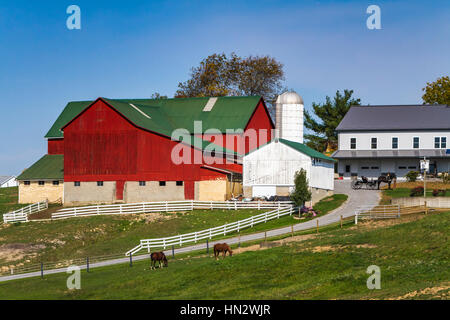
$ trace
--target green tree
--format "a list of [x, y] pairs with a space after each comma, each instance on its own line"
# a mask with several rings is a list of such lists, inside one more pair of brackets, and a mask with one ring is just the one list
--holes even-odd
[[165, 95], [161, 95], [160, 93], [156, 92], [151, 95], [151, 99], [166, 99], [169, 98]]
[[311, 192], [309, 188], [309, 183], [307, 178], [307, 174], [306, 170], [302, 169], [301, 169], [295, 173], [295, 176], [294, 181], [295, 187], [293, 191], [290, 196], [291, 200], [298, 206], [302, 206], [306, 201], [310, 201], [311, 199]]
[[[306, 144], [310, 147], [321, 152], [323, 152], [329, 149], [333, 150], [337, 149], [337, 135], [336, 128], [339, 124], [352, 105], [360, 105], [360, 99], [352, 98], [353, 90], [344, 90], [343, 94], [338, 90], [332, 101], [327, 95], [326, 102], [322, 104], [312, 103], [313, 115], [306, 111], [304, 122], [305, 127], [313, 131], [315, 134], [306, 134], [305, 139], [307, 140]], [[314, 118], [313, 114], [320, 120], [319, 121]]]
[[220, 54], [213, 54], [202, 60], [198, 67], [192, 68], [190, 78], [185, 82], [178, 84], [179, 89], [175, 92], [175, 97], [197, 97], [220, 96], [235, 96], [258, 95], [262, 96], [268, 104], [272, 105], [278, 95], [283, 89], [282, 81], [284, 80], [284, 76], [283, 65], [273, 58], [269, 56], [256, 56], [240, 57], [233, 53], [228, 57], [225, 53]]
[[424, 104], [445, 104], [450, 105], [450, 80], [449, 76], [445, 76], [438, 78], [435, 82], [427, 83], [426, 87], [421, 90], [425, 92], [423, 95], [422, 98]]

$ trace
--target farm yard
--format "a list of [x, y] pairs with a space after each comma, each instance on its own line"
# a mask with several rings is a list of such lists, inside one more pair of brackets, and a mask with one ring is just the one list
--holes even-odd
[[[2, 299], [450, 299], [450, 271], [448, 267], [450, 252], [448, 237], [450, 229], [450, 212], [426, 214], [421, 213], [404, 216], [399, 219], [362, 222], [356, 226], [348, 222], [342, 230], [337, 225], [328, 227], [317, 235], [310, 231], [296, 234], [294, 238], [289, 237], [269, 239], [271, 244], [260, 249], [257, 242], [240, 249], [233, 248], [235, 254], [230, 258], [216, 260], [201, 253], [169, 259], [169, 268], [149, 271], [149, 260], [134, 263], [132, 268], [125, 264], [93, 269], [89, 274], [82, 270], [81, 290], [68, 291], [66, 287], [67, 274], [47, 275], [44, 279], [34, 278], [0, 283], [0, 294]], [[381, 268], [381, 290], [368, 290], [366, 286], [366, 268], [374, 264]]]
[[[0, 266], [3, 272], [8, 272], [11, 268], [15, 269], [37, 264], [41, 262], [58, 262], [97, 256], [116, 255], [122, 255], [137, 244], [142, 238], [158, 238], [197, 231], [244, 219], [262, 212], [255, 209], [245, 209], [241, 210], [199, 210], [180, 212], [171, 212], [106, 216], [93, 216], [51, 221], [38, 221], [16, 224], [0, 224]], [[300, 222], [291, 216], [285, 216], [241, 231], [241, 235], [290, 225]], [[316, 204], [315, 208], [323, 215], [338, 207], [346, 200], [347, 196], [338, 194], [327, 198]], [[48, 213], [44, 211], [34, 215], [44, 218], [50, 217]], [[48, 211], [54, 211], [55, 207], [50, 207]], [[301, 220], [306, 221], [313, 217]], [[229, 233], [226, 237], [233, 234]]]
[[[417, 187], [423, 187], [423, 181], [416, 181], [414, 182], [398, 182], [396, 188], [389, 190], [386, 185], [381, 187], [382, 193], [382, 198], [380, 204], [389, 204], [393, 198], [410, 197], [411, 190]], [[438, 181], [427, 181], [426, 186], [427, 184], [427, 189], [426, 196], [432, 199], [433, 197], [433, 190], [446, 190], [445, 194], [440, 194], [440, 196], [450, 197], [450, 183], [445, 183]]]

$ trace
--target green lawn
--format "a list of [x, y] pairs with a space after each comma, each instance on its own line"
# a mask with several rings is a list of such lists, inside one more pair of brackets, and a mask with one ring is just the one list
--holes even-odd
[[[157, 216], [159, 214], [144, 214], [105, 216], [96, 216], [50, 221], [33, 222], [0, 226], [0, 254], [2, 245], [15, 247], [18, 245], [23, 247], [22, 256], [13, 260], [6, 260], [5, 255], [0, 255], [0, 265], [13, 265], [20, 267], [35, 265], [41, 262], [50, 263], [75, 259], [108, 255], [121, 255], [138, 245], [141, 239], [150, 238], [158, 238], [202, 230], [243, 219], [264, 212], [256, 210], [197, 210], [181, 213], [162, 213], [156, 221], [149, 221], [145, 218]], [[290, 216], [284, 217], [256, 225], [252, 228], [241, 230], [241, 234], [253, 233], [299, 223], [306, 220], [299, 221]], [[335, 195], [324, 199], [316, 205], [320, 208], [322, 215], [340, 206], [346, 199], [346, 195]], [[214, 239], [230, 237], [232, 233]]]
[[[410, 197], [411, 189], [407, 188], [395, 188], [397, 189], [389, 190], [383, 190], [383, 193], [387, 196], [392, 198], [409, 197]], [[427, 191], [426, 193], [427, 197], [433, 197], [432, 193], [433, 191], [432, 189], [428, 189], [427, 187]], [[446, 194], [444, 195], [450, 197], [450, 190], [447, 190]]]
[[3, 214], [6, 213], [19, 209], [24, 206], [27, 206], [24, 204], [18, 204], [18, 187], [9, 187], [7, 188], [0, 188], [0, 218], [2, 222], [3, 220]]
[[[148, 261], [135, 263], [132, 268], [125, 264], [91, 270], [91, 274], [82, 271], [81, 290], [69, 291], [66, 287], [67, 274], [48, 275], [44, 279], [34, 278], [0, 283], [0, 298], [5, 299], [373, 299], [396, 298], [409, 294], [411, 299], [448, 299], [450, 292], [449, 244], [450, 224], [450, 212], [437, 214], [406, 216], [397, 221], [370, 221], [342, 229], [334, 228], [309, 239], [261, 251], [249, 251], [217, 261], [209, 257], [201, 257], [179, 260], [169, 260], [169, 267], [152, 271], [148, 270]], [[381, 290], [369, 290], [366, 286], [368, 275], [365, 270], [371, 265], [378, 265], [381, 270]]]

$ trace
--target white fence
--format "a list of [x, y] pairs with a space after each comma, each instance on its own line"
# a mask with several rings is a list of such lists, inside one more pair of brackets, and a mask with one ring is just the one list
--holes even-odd
[[52, 219], [59, 219], [75, 217], [98, 215], [126, 214], [162, 212], [187, 211], [197, 209], [225, 209], [229, 210], [248, 209], [276, 209], [284, 207], [292, 203], [288, 201], [274, 202], [255, 201], [249, 202], [227, 201], [206, 201], [186, 200], [184, 201], [172, 201], [152, 202], [110, 205], [99, 205], [82, 207], [78, 207], [62, 209], [52, 214]]
[[358, 207], [355, 211], [355, 223], [356, 225], [359, 219], [372, 219], [395, 218], [399, 218], [401, 213], [400, 205], [383, 205], [369, 206], [365, 205], [367, 206], [362, 206]]
[[222, 235], [224, 236], [228, 233], [237, 231], [238, 232], [243, 229], [248, 227], [252, 227], [257, 224], [265, 222], [285, 216], [294, 214], [294, 207], [290, 204], [284, 203], [282, 206], [274, 210], [257, 215], [248, 218], [224, 225], [196, 232], [174, 236], [156, 239], [147, 239], [141, 240], [139, 245], [125, 253], [126, 256], [132, 255], [146, 248], [149, 253], [151, 248], [161, 248], [166, 249], [167, 246], [177, 245], [181, 246], [187, 243], [195, 243], [200, 240], [205, 239], [210, 239], [215, 236]]
[[9, 213], [3, 214], [3, 219], [4, 223], [24, 222], [28, 222], [28, 215], [42, 211], [48, 209], [48, 201], [46, 200], [41, 202], [35, 203], [30, 205]]

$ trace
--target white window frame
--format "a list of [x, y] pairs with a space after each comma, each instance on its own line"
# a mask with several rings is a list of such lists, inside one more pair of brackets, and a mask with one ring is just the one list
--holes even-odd
[[[370, 139], [370, 143], [371, 147], [370, 148], [371, 150], [375, 150], [378, 149], [378, 141], [377, 137], [371, 137]], [[373, 142], [372, 144], [372, 139], [376, 139], [375, 145], [377, 146], [374, 148], [372, 146]]]
[[[412, 144], [413, 144], [412, 148], [415, 149], [420, 149], [420, 137], [416, 136], [414, 136], [413, 139]], [[414, 142], [417, 137], [418, 141], [418, 146], [419, 147], [415, 148], [414, 144], [415, 146], [415, 142]]]
[[[355, 137], [350, 137], [350, 150], [356, 150], [357, 148], [357, 138]], [[355, 141], [354, 146], [355, 144], [355, 148], [352, 148], [352, 139], [356, 140]]]

